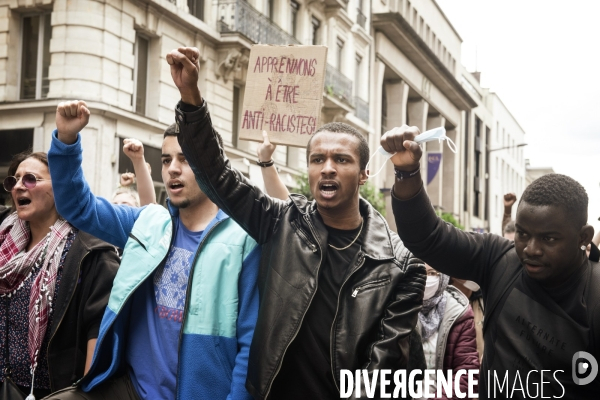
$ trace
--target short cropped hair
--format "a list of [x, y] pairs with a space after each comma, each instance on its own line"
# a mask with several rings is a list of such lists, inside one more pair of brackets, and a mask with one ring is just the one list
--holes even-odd
[[565, 175], [552, 173], [545, 175], [533, 181], [525, 190], [521, 198], [520, 202], [525, 202], [532, 205], [541, 206], [557, 206], [567, 211], [579, 228], [586, 225], [588, 217], [588, 196], [583, 186], [573, 179]]
[[331, 122], [322, 126], [313, 134], [308, 143], [306, 155], [307, 159], [307, 164], [309, 158], [311, 145], [312, 141], [317, 134], [324, 132], [347, 134], [355, 137], [359, 140], [358, 149], [360, 171], [365, 170], [366, 166], [368, 162], [370, 153], [368, 143], [364, 136], [357, 130], [353, 127], [347, 124], [339, 122]]
[[[165, 131], [163, 137], [163, 139], [169, 136], [177, 137], [177, 124], [173, 122]], [[224, 144], [222, 138], [220, 134], [216, 133], [217, 139], [219, 144], [222, 149], [224, 149]]]

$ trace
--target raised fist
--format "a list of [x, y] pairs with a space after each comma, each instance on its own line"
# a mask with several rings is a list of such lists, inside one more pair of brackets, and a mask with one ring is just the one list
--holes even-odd
[[200, 55], [198, 49], [194, 47], [181, 47], [171, 51], [166, 55], [166, 59], [170, 67], [172, 79], [179, 90], [183, 101], [189, 104], [197, 105], [201, 105], [202, 99], [198, 87], [199, 67], [199, 59]]
[[506, 193], [504, 196], [504, 207], [509, 208], [513, 206], [517, 199], [516, 194], [511, 192], [510, 193]]
[[422, 150], [418, 144], [413, 139], [421, 133], [416, 126], [410, 127], [404, 124], [403, 126], [394, 128], [383, 135], [380, 142], [384, 150], [394, 155], [390, 159], [396, 168], [400, 170], [409, 171], [415, 170], [419, 167], [422, 154]]
[[124, 140], [123, 152], [126, 156], [133, 161], [135, 159], [144, 159], [144, 147], [141, 141], [136, 139], [128, 138]]
[[85, 101], [74, 100], [59, 103], [56, 113], [56, 125], [58, 132], [59, 140], [69, 143], [75, 142], [77, 138], [77, 134], [89, 123], [90, 112], [86, 105]]
[[130, 172], [127, 172], [120, 175], [120, 186], [123, 187], [127, 187], [133, 185], [135, 182], [135, 174]]

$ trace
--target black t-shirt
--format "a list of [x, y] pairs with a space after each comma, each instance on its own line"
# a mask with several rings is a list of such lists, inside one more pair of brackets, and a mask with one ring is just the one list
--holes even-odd
[[[544, 396], [560, 398], [572, 398], [572, 393], [577, 393], [579, 398], [593, 399], [598, 397], [597, 385], [593, 383], [585, 386], [577, 386], [573, 381], [571, 368], [573, 355], [582, 349], [588, 349], [590, 344], [590, 329], [587, 319], [587, 306], [584, 299], [586, 284], [591, 266], [588, 263], [559, 287], [549, 290], [530, 277], [523, 270], [502, 297], [498, 305], [498, 311], [488, 316], [487, 327], [493, 340], [485, 343], [485, 356], [482, 371], [489, 370], [489, 376], [482, 376], [482, 389], [488, 387], [486, 393], [480, 393], [480, 398], [541, 398], [540, 384], [543, 380]], [[502, 382], [506, 376], [508, 384], [501, 392]]]
[[[328, 246], [324, 249], [326, 253], [319, 274], [317, 291], [305, 316], [298, 334], [287, 350], [280, 370], [272, 386], [269, 396], [269, 400], [276, 400], [339, 399], [339, 393], [331, 369], [331, 360], [330, 347], [331, 330], [337, 307], [339, 293], [349, 267], [353, 262], [361, 246], [362, 239], [360, 236], [350, 247], [344, 250], [336, 250]], [[328, 227], [328, 242], [338, 248], [343, 248], [350, 244], [359, 233], [361, 227], [351, 230], [340, 230]]]

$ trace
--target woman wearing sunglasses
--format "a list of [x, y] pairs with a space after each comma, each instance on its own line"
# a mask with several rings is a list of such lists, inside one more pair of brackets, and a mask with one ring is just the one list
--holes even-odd
[[14, 156], [3, 184], [4, 189], [11, 194], [12, 211], [0, 225], [0, 382], [8, 376], [25, 394], [33, 394], [38, 399], [54, 391], [69, 386], [82, 377], [90, 365], [99, 328], [119, 261], [114, 247], [75, 228], [58, 215], [55, 206], [46, 153], [25, 152]]

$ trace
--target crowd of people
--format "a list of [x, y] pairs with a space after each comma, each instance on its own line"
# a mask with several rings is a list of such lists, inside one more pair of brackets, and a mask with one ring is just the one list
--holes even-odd
[[[111, 200], [93, 194], [82, 172], [82, 134], [91, 114], [84, 100], [59, 103], [49, 153], [27, 152], [15, 155], [3, 187], [11, 196], [11, 208], [0, 207], [0, 373], [3, 399], [95, 400], [182, 399], [340, 399], [340, 370], [364, 371], [354, 398], [374, 387], [377, 399], [386, 397], [378, 371], [480, 371], [475, 391], [479, 398], [531, 398], [534, 389], [554, 398], [596, 399], [600, 384], [594, 375], [587, 385], [576, 379], [576, 354], [584, 353], [600, 360], [600, 312], [596, 308], [600, 287], [598, 235], [587, 222], [588, 197], [583, 186], [560, 173], [543, 176], [524, 189], [513, 220], [514, 192], [504, 196], [503, 235], [467, 233], [439, 219], [426, 195], [419, 169], [422, 150], [413, 139], [421, 132], [415, 127], [401, 126], [381, 137], [382, 148], [390, 153], [396, 177], [391, 202], [398, 232], [391, 231], [384, 218], [358, 193], [367, 180], [368, 144], [359, 131], [344, 123], [326, 123], [313, 134], [306, 148], [308, 179], [313, 201], [288, 191], [271, 159], [275, 149], [266, 132], [257, 154], [265, 185], [264, 192], [231, 165], [208, 112], [209, 101], [198, 91], [199, 54], [196, 48], [179, 48], [166, 56], [182, 100], [175, 107], [175, 122], [165, 130], [162, 145], [162, 179], [168, 195], [167, 206], [158, 205], [142, 142], [126, 138], [123, 148], [135, 171], [124, 173]], [[430, 381], [421, 383], [422, 397], [453, 398]], [[462, 375], [457, 390], [468, 393], [468, 374]], [[509, 384], [490, 392], [498, 379]]]

